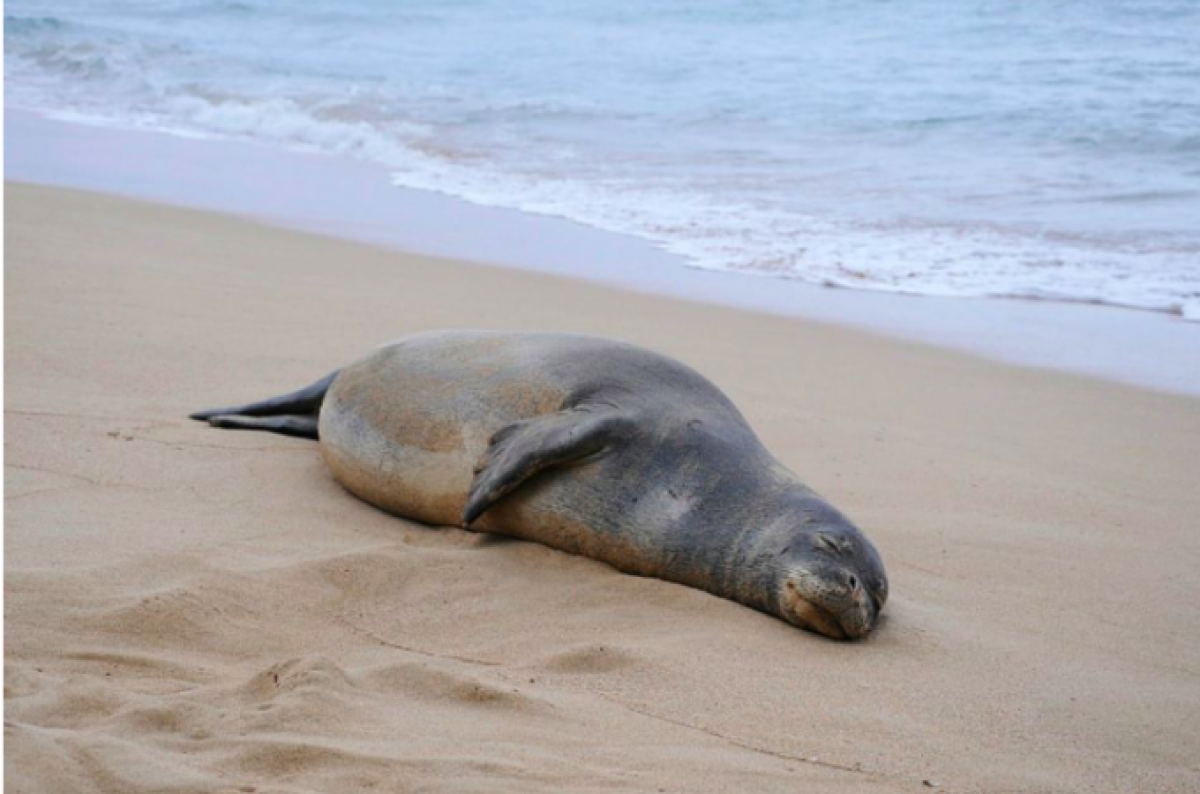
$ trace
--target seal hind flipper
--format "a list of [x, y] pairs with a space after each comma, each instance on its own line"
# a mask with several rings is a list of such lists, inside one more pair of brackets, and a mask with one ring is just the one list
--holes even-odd
[[266, 417], [258, 417], [238, 415], [218, 415], [207, 418], [208, 423], [214, 427], [230, 429], [262, 430], [292, 436], [317, 440], [319, 438], [317, 417], [313, 415], [285, 415]]
[[240, 406], [197, 411], [189, 415], [192, 420], [207, 421], [219, 416], [233, 416], [256, 417], [311, 414], [315, 416], [319, 410], [329, 387], [339, 372], [335, 371], [322, 379], [304, 388], [287, 394]]
[[579, 460], [609, 448], [632, 434], [635, 424], [628, 416], [611, 409], [592, 409], [586, 405], [530, 420], [519, 421], [504, 427], [492, 436], [487, 450], [475, 467], [475, 475], [462, 516], [462, 525], [467, 528], [500, 499], [536, 474], [549, 468]]

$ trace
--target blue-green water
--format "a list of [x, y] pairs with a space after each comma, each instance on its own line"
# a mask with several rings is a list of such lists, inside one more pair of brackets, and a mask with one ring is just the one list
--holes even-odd
[[1129, 305], [1200, 317], [1200, 3], [1189, 0], [1063, 0], [1034, 3], [853, 0], [796, 2], [554, 2], [534, 0], [431, 2], [246, 0], [242, 2], [14, 0], [6, 5], [7, 103], [94, 122], [250, 139], [347, 155], [384, 165], [399, 184], [451, 193], [477, 202], [557, 215], [650, 239], [701, 266], [873, 289], [948, 295], [1005, 295]]

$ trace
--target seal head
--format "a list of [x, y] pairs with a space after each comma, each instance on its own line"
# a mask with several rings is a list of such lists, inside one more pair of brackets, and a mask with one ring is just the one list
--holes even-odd
[[819, 499], [808, 499], [803, 503], [801, 524], [793, 529], [793, 539], [781, 556], [781, 583], [778, 595], [780, 615], [795, 625], [837, 639], [858, 639], [866, 637], [874, 628], [888, 596], [887, 577], [881, 558], [874, 546], [860, 530], [837, 510]]

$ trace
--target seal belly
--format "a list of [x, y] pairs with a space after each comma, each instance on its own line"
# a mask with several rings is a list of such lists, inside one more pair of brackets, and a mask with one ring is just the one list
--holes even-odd
[[508, 346], [489, 336], [449, 340], [447, 335], [414, 338], [378, 350], [340, 372], [329, 389], [321, 409], [319, 427], [322, 454], [337, 480], [357, 497], [390, 512], [432, 524], [457, 526], [474, 474], [474, 464], [486, 450], [491, 436], [506, 424], [559, 410], [565, 397], [562, 389], [532, 380], [511, 365]]

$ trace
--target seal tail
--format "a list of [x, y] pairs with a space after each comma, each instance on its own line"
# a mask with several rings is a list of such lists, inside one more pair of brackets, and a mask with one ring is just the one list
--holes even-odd
[[327, 391], [339, 372], [335, 371], [324, 378], [302, 389], [283, 395], [239, 406], [197, 411], [189, 415], [192, 420], [207, 421], [212, 427], [261, 430], [295, 436], [317, 439], [317, 417]]

